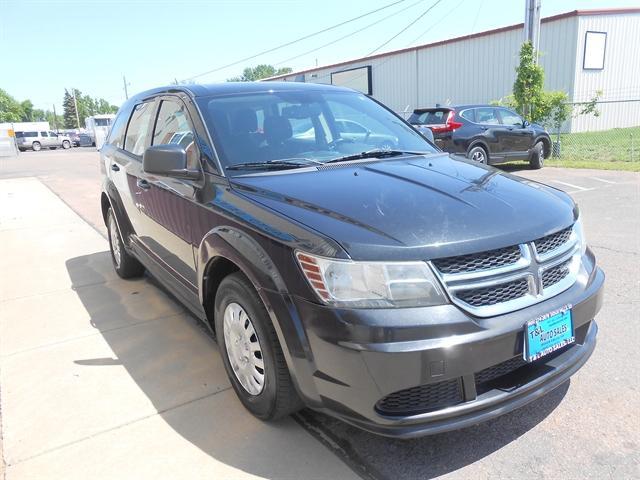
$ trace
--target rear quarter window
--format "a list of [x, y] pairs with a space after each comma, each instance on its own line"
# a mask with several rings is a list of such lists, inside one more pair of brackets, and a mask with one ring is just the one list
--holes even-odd
[[125, 134], [127, 124], [128, 116], [124, 112], [120, 112], [116, 118], [111, 129], [110, 130], [107, 142], [108, 143], [118, 148], [124, 148], [124, 144]]
[[37, 132], [23, 132], [23, 136], [26, 137], [36, 137], [38, 136]]

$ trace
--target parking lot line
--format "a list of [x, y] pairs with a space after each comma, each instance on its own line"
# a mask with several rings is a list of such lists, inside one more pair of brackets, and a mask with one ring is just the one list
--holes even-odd
[[572, 188], [574, 188], [580, 191], [586, 191], [591, 190], [591, 189], [572, 184], [570, 183], [557, 180], [551, 180], [555, 183], [559, 184]]
[[596, 177], [590, 177], [591, 179], [605, 183], [610, 184], [617, 184], [617, 182], [611, 181]]

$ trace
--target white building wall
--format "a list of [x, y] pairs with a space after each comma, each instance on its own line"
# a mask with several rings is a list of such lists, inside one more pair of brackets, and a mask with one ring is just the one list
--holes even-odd
[[[603, 91], [599, 100], [615, 102], [626, 100], [640, 100], [640, 14], [620, 14], [616, 15], [584, 16], [578, 17], [577, 52], [575, 63], [575, 82], [573, 102], [582, 102], [590, 100], [598, 89]], [[622, 127], [640, 126], [640, 101], [617, 103], [603, 103], [598, 105], [600, 116], [586, 115], [578, 116], [573, 119], [573, 131], [591, 131]], [[583, 61], [586, 31], [606, 32], [605, 62], [602, 70], [583, 70]]]
[[[444, 104], [486, 103], [511, 95], [520, 46], [524, 40], [524, 28], [512, 28], [485, 35], [430, 46], [371, 59], [365, 59], [338, 66], [313, 70], [302, 75], [305, 82], [331, 83], [331, 73], [368, 65], [372, 66], [372, 88], [374, 97], [404, 116], [415, 108], [433, 106], [437, 103]], [[589, 100], [597, 89], [603, 89], [602, 100], [640, 98], [640, 14], [618, 14], [569, 16], [541, 23], [540, 62], [545, 71], [545, 90], [562, 90], [575, 102]], [[563, 131], [583, 131], [640, 125], [640, 101], [621, 104], [604, 104], [599, 106], [601, 117], [576, 116], [563, 127]], [[604, 71], [587, 71], [582, 69], [585, 35], [586, 30], [608, 31]], [[301, 76], [293, 74], [283, 78], [289, 81], [301, 80]]]

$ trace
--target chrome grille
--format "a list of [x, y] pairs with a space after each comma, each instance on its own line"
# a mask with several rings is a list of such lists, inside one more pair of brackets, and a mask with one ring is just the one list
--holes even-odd
[[567, 261], [548, 269], [543, 272], [542, 276], [542, 280], [543, 288], [547, 288], [551, 286], [556, 284], [565, 278], [570, 274], [570, 261]]
[[517, 262], [520, 257], [520, 250], [518, 246], [513, 246], [504, 248], [478, 253], [434, 260], [433, 263], [440, 272], [447, 274], [453, 274], [467, 272], [473, 272], [490, 269], [513, 264]]
[[573, 228], [569, 227], [558, 232], [528, 243], [473, 254], [437, 259], [430, 262], [434, 270], [445, 287], [453, 302], [460, 307], [478, 317], [490, 317], [526, 307], [558, 294], [570, 287], [575, 282], [581, 259], [579, 239], [573, 232]]
[[570, 227], [568, 228], [534, 241], [536, 251], [538, 255], [543, 255], [548, 253], [558, 248], [564, 244], [568, 241], [572, 232], [572, 228]]
[[482, 288], [465, 290], [458, 292], [457, 296], [466, 303], [475, 307], [487, 306], [505, 302], [522, 297], [528, 293], [529, 289], [527, 280], [523, 278], [513, 281], [497, 285]]
[[457, 378], [455, 379], [429, 384], [414, 387], [393, 393], [385, 397], [377, 403], [376, 408], [380, 413], [387, 415], [406, 415], [422, 413], [443, 408], [461, 403], [463, 399], [460, 382]]

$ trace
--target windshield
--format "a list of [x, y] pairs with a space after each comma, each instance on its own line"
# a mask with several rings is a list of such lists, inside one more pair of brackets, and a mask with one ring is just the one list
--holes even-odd
[[307, 159], [307, 164], [325, 162], [345, 156], [378, 149], [432, 153], [438, 150], [396, 116], [363, 94], [352, 92], [315, 92], [285, 91], [277, 92], [251, 93], [200, 99], [202, 111], [205, 112], [206, 122], [215, 142], [220, 159], [225, 168], [233, 166], [242, 173], [242, 165], [290, 159]]

